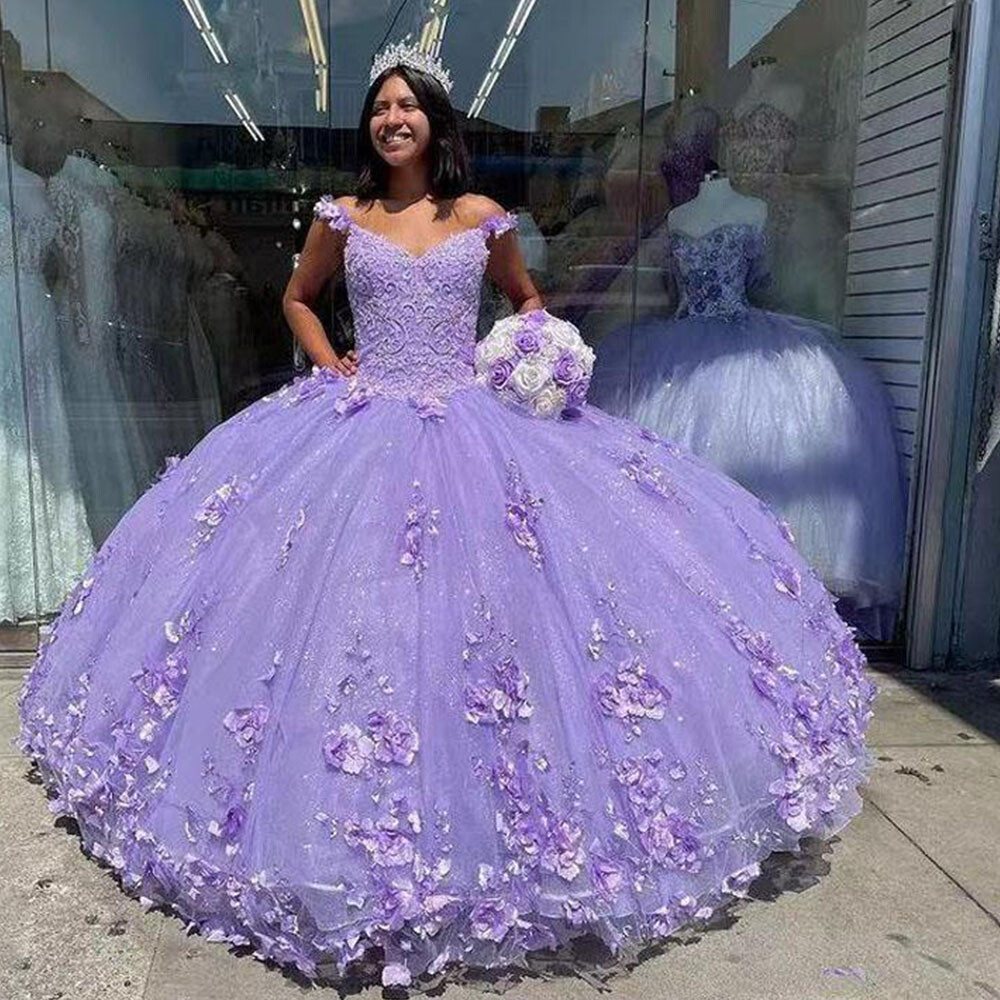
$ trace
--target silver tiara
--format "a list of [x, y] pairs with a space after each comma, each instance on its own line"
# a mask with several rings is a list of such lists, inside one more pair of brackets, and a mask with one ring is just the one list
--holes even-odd
[[451, 92], [452, 82], [449, 71], [445, 69], [439, 58], [423, 51], [404, 40], [388, 46], [374, 57], [370, 73], [369, 84], [373, 83], [385, 70], [402, 64], [425, 72], [437, 79], [447, 94]]

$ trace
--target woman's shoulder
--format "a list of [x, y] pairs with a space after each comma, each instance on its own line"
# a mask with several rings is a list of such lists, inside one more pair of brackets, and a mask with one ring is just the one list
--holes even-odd
[[500, 233], [516, 226], [516, 217], [497, 202], [485, 195], [470, 192], [459, 196], [455, 201], [455, 211], [468, 227], [482, 227], [498, 235]]
[[494, 200], [483, 194], [470, 192], [460, 195], [455, 201], [456, 212], [467, 220], [468, 225], [477, 225], [494, 216], [503, 216], [508, 214], [505, 208]]
[[327, 224], [330, 228], [342, 230], [349, 228], [354, 216], [358, 210], [358, 202], [356, 196], [346, 195], [336, 197], [331, 194], [322, 194], [314, 206], [314, 218]]

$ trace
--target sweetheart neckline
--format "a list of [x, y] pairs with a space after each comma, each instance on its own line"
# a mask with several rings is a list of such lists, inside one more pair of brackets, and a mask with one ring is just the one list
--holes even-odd
[[412, 261], [420, 261], [430, 256], [442, 247], [459, 238], [475, 232], [482, 233], [482, 224], [472, 227], [467, 227], [450, 234], [442, 240], [433, 244], [426, 250], [419, 254], [414, 254], [381, 233], [363, 226], [350, 219], [349, 234], [356, 229], [373, 237], [378, 241], [393, 249], [406, 258]]
[[756, 233], [763, 233], [762, 228], [753, 223], [747, 222], [725, 222], [716, 225], [700, 235], [694, 235], [686, 232], [680, 229], [669, 230], [668, 235], [672, 237], [684, 237], [690, 240], [696, 241], [706, 239], [719, 230], [727, 228], [744, 228], [749, 229]]

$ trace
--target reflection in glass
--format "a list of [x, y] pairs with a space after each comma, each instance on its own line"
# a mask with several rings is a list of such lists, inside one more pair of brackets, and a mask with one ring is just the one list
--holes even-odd
[[[859, 91], [844, 82], [859, 79], [864, 11], [862, 3], [838, 7], [841, 35], [819, 33], [810, 17], [828, 17], [829, 11], [778, 9], [750, 18], [727, 0], [677, 3], [677, 97], [667, 108], [646, 105], [645, 132], [664, 135], [660, 165], [670, 198], [666, 210], [645, 221], [638, 260], [658, 266], [664, 279], [659, 294], [651, 283], [637, 298], [636, 321], [613, 329], [600, 343], [591, 398], [599, 405], [640, 422], [708, 459], [768, 503], [789, 522], [801, 552], [840, 602], [841, 611], [869, 637], [891, 639], [901, 592], [904, 508], [890, 399], [874, 368], [845, 349], [834, 326], [842, 307], [856, 112]], [[744, 54], [732, 67], [724, 65], [727, 42]]]

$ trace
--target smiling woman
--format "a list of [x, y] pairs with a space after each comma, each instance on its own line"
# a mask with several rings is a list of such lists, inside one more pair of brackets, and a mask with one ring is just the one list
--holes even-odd
[[[469, 172], [467, 155], [454, 110], [441, 83], [429, 74], [413, 67], [401, 65], [385, 69], [370, 87], [363, 107], [358, 132], [359, 166], [358, 198], [363, 201], [387, 195], [391, 168], [402, 168], [404, 176], [410, 176], [413, 166], [428, 156], [430, 191], [438, 198], [454, 198], [469, 190]], [[403, 196], [406, 185], [394, 178], [394, 187]]]
[[[875, 689], [863, 674], [864, 657], [782, 521], [754, 495], [675, 443], [585, 403], [591, 354], [568, 324], [550, 321], [518, 250], [516, 215], [468, 188], [465, 156], [442, 80], [419, 52], [404, 47], [399, 62], [372, 76], [361, 125], [367, 157], [357, 197], [321, 197], [285, 294], [285, 316], [317, 368], [217, 427], [125, 515], [66, 604], [20, 695], [21, 741], [95, 856], [111, 860], [132, 892], [171, 907], [200, 931], [323, 979], [376, 970], [383, 985], [422, 988], [473, 969], [532, 966], [528, 953], [565, 946], [589, 932], [627, 965], [646, 946], [746, 892], [768, 854], [841, 829], [862, 805], [856, 790], [872, 761], [864, 739]], [[322, 285], [343, 268], [354, 319], [358, 355], [337, 356], [312, 305]], [[519, 314], [475, 348], [483, 274], [490, 273]]]

